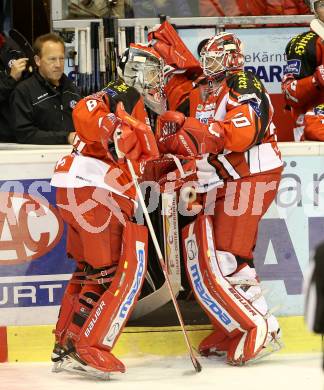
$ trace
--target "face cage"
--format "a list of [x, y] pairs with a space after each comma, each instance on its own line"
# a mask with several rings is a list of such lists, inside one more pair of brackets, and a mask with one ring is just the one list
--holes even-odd
[[[200, 61], [202, 66], [203, 72], [207, 77], [215, 77], [225, 73], [228, 69], [228, 67], [224, 65], [225, 59], [225, 57], [228, 53], [224, 51], [218, 54], [217, 52], [209, 52], [202, 54]], [[212, 61], [209, 60], [214, 60]]]
[[161, 63], [151, 62], [153, 61], [147, 61], [144, 66], [143, 72], [144, 84], [145, 88], [144, 89], [159, 91], [164, 89], [164, 80], [163, 67]]
[[[125, 66], [124, 75], [125, 84], [135, 87], [139, 93], [143, 94], [147, 91], [153, 90], [156, 91], [164, 91], [164, 84], [163, 69], [161, 64], [148, 61], [144, 63], [135, 61], [128, 61]], [[151, 76], [153, 73], [153, 77]]]

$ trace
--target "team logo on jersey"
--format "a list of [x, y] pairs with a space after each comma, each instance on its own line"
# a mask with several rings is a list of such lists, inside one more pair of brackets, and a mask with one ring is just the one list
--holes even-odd
[[209, 103], [211, 104], [207, 104], [205, 107], [205, 111], [210, 111], [216, 108], [216, 103]]
[[56, 209], [42, 197], [33, 195], [8, 192], [0, 192], [0, 265], [6, 265], [22, 263], [36, 259], [47, 253], [55, 247], [60, 240], [63, 232], [63, 223]]
[[259, 104], [254, 100], [250, 100], [248, 103], [254, 111], [258, 117], [261, 117], [261, 112]]
[[314, 109], [314, 114], [317, 115], [324, 115], [324, 104], [323, 104], [316, 106]]
[[208, 111], [204, 111], [196, 112], [196, 119], [198, 119], [201, 123], [208, 124], [211, 118], [212, 119], [213, 119], [215, 115], [215, 110], [212, 110]]
[[103, 91], [112, 97], [116, 97], [118, 95], [117, 91], [114, 90], [110, 88], [107, 87], [103, 89]]
[[198, 104], [197, 109], [198, 111], [203, 110], [204, 107], [203, 104]]
[[76, 107], [77, 101], [75, 100], [71, 100], [69, 104], [71, 109], [74, 109], [75, 105]]
[[301, 60], [297, 59], [293, 59], [295, 60], [289, 60], [287, 61], [287, 65], [284, 70], [284, 73], [287, 74], [292, 74], [299, 75], [301, 70]]

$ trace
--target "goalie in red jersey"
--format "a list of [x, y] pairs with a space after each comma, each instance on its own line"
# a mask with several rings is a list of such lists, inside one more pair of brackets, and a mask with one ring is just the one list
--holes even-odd
[[[305, 140], [324, 141], [322, 118], [318, 117], [317, 113], [321, 109], [317, 107], [324, 104], [324, 46], [323, 42], [324, 30], [324, 0], [310, 0], [306, 2], [314, 13], [316, 18], [314, 31], [307, 31], [292, 38], [286, 48], [287, 64], [282, 82], [282, 90], [284, 94], [287, 106], [290, 110], [295, 122], [294, 133], [294, 137], [295, 141]], [[319, 36], [321, 29], [323, 35]], [[313, 25], [313, 20], [311, 24], [311, 30]]]
[[136, 202], [135, 189], [125, 160], [120, 158], [120, 152], [133, 163], [140, 177], [147, 161], [159, 157], [159, 152], [146, 113], [144, 102], [147, 97], [152, 101], [150, 93], [155, 87], [155, 78], [162, 77], [160, 73], [162, 69], [159, 56], [153, 49], [140, 45], [131, 45], [127, 58], [123, 58], [120, 65], [126, 81], [121, 79], [110, 83], [102, 91], [82, 99], [76, 106], [73, 112], [73, 118], [76, 130], [72, 154], [64, 157], [57, 163], [51, 184], [57, 188], [57, 203], [61, 215], [67, 226], [67, 255], [76, 262], [77, 266], [65, 291], [55, 331], [55, 346], [52, 356], [55, 371], [65, 370], [107, 379], [110, 373], [116, 371], [125, 372], [125, 365], [111, 352], [127, 321], [139, 296], [146, 272], [148, 244], [147, 228], [132, 222]]
[[171, 153], [195, 159], [196, 173], [195, 191], [200, 194], [203, 207], [199, 217], [183, 229], [183, 243], [184, 261], [189, 281], [198, 302], [210, 318], [214, 328], [213, 333], [201, 342], [199, 347], [200, 353], [207, 356], [226, 352], [229, 364], [240, 365], [254, 360], [281, 348], [279, 323], [269, 311], [258, 280], [253, 261], [253, 252], [256, 242], [259, 222], [276, 196], [282, 172], [282, 160], [277, 146], [275, 128], [272, 122], [273, 110], [269, 96], [259, 79], [251, 73], [243, 71], [244, 59], [241, 42], [234, 34], [224, 32], [210, 38], [201, 51], [201, 67], [169, 24], [165, 22], [150, 33], [151, 43], [169, 65], [175, 69], [166, 87], [169, 107], [173, 110], [161, 115], [156, 136], [161, 153]]

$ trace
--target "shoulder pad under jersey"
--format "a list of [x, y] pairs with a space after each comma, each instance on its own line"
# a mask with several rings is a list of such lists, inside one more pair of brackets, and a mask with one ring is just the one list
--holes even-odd
[[317, 65], [316, 52], [316, 42], [318, 38], [317, 34], [311, 31], [307, 31], [292, 38], [287, 45], [285, 51], [287, 58], [287, 64], [284, 70], [285, 75], [286, 73], [293, 74], [296, 79], [300, 79], [309, 76], [313, 74]]
[[136, 104], [140, 98], [139, 92], [133, 87], [126, 85], [122, 80], [117, 80], [109, 83], [103, 90], [108, 96], [110, 104], [111, 112], [114, 112], [117, 104], [120, 100], [123, 104], [127, 113], [131, 114]]
[[229, 76], [226, 81], [229, 91], [230, 97], [235, 100], [239, 103], [249, 100], [255, 96], [259, 97], [265, 93], [265, 89], [262, 83], [258, 77], [249, 71], [239, 71], [241, 72], [234, 73]]

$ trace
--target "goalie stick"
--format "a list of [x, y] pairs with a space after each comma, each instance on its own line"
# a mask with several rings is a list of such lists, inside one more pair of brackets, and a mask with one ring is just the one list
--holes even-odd
[[186, 343], [191, 360], [196, 372], [201, 372], [202, 368], [198, 360], [195, 355], [187, 333], [185, 328], [183, 319], [175, 296], [172, 290], [172, 287], [167, 270], [165, 261], [163, 258], [159, 244], [157, 240], [155, 232], [149, 216], [141, 190], [137, 180], [137, 177], [131, 161], [127, 159], [127, 163], [139, 200], [142, 207], [149, 231], [154, 244], [155, 249], [162, 268], [163, 272], [173, 304], [177, 314], [178, 318]]
[[310, 26], [311, 30], [317, 34], [323, 41], [324, 39], [324, 23], [320, 20], [316, 18], [317, 19], [313, 19], [310, 23]]
[[[162, 241], [163, 238], [164, 246], [164, 254], [173, 293], [177, 296], [179, 294], [181, 287], [181, 274], [180, 255], [178, 229], [177, 206], [177, 197], [176, 193], [162, 193], [162, 205], [158, 212], [159, 216], [162, 215], [163, 233]], [[145, 315], [150, 313], [166, 304], [171, 300], [167, 282], [166, 280], [162, 285], [149, 294], [139, 299], [131, 315], [131, 319], [135, 320]]]
[[[159, 261], [166, 281], [169, 292], [171, 298], [179, 321], [185, 340], [190, 357], [193, 365], [197, 373], [201, 371], [202, 369], [201, 365], [195, 355], [186, 330], [185, 328], [183, 319], [175, 296], [173, 292], [172, 287], [168, 273], [166, 263], [163, 257], [155, 232], [147, 209], [143, 195], [140, 188], [134, 168], [132, 162], [128, 159], [126, 159], [127, 165], [129, 169], [132, 180], [135, 187], [138, 198], [143, 211], [144, 215], [156, 252]], [[115, 142], [116, 153], [119, 158], [123, 158], [124, 156], [120, 151], [118, 147], [118, 143], [119, 142]], [[116, 130], [114, 134], [114, 140], [117, 141], [121, 134], [121, 133]]]

